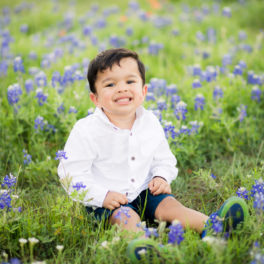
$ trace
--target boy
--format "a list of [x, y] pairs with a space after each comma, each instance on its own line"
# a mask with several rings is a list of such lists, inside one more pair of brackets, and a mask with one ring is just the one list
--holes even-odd
[[[147, 92], [147, 87], [145, 83], [145, 68], [135, 52], [122, 48], [103, 51], [90, 63], [87, 76], [91, 90], [90, 97], [96, 107], [95, 113], [78, 121], [71, 132], [64, 149], [67, 154], [68, 159], [60, 163], [58, 171], [61, 179], [68, 175], [72, 178], [70, 193], [75, 185], [86, 186], [88, 190], [83, 202], [89, 212], [94, 212], [96, 219], [107, 219], [112, 224], [117, 224], [128, 230], [135, 231], [143, 231], [138, 225], [140, 221], [141, 209], [145, 207], [144, 215], [147, 220], [153, 221], [154, 218], [171, 223], [175, 219], [179, 220], [183, 227], [189, 227], [200, 233], [203, 232], [208, 216], [182, 205], [171, 193], [170, 183], [176, 178], [178, 171], [175, 166], [177, 161], [169, 148], [163, 129], [158, 120], [151, 111], [145, 110], [142, 105]], [[224, 208], [225, 213], [219, 216], [226, 218], [231, 214], [235, 223], [242, 222], [247, 214], [246, 205], [242, 199], [237, 198], [225, 203]], [[233, 215], [239, 212], [240, 216], [234, 220]]]

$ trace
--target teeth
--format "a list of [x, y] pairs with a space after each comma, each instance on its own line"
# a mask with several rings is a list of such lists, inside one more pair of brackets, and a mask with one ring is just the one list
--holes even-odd
[[131, 100], [128, 98], [122, 98], [120, 99], [119, 99], [115, 102], [121, 102], [119, 103], [125, 102], [129, 102]]

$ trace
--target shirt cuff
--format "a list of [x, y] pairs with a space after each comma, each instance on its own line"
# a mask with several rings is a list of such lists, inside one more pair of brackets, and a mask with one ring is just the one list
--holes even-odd
[[176, 167], [174, 168], [172, 169], [174, 170], [169, 170], [169, 171], [165, 169], [161, 168], [156, 168], [152, 170], [152, 178], [156, 177], [157, 176], [158, 176], [165, 179], [169, 184], [175, 179], [176, 179], [178, 173], [178, 169]]

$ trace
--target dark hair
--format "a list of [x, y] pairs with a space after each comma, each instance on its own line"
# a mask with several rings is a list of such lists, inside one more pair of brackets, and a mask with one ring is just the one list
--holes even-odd
[[87, 78], [89, 83], [90, 89], [92, 93], [96, 94], [96, 89], [95, 84], [97, 77], [98, 72], [102, 72], [107, 69], [112, 67], [112, 66], [116, 64], [120, 66], [120, 60], [124, 58], [130, 57], [136, 60], [136, 61], [138, 65], [138, 69], [142, 79], [143, 85], [145, 84], [145, 69], [144, 65], [140, 60], [137, 53], [133, 51], [123, 48], [116, 48], [114, 49], [109, 49], [102, 52], [97, 55], [90, 63], [88, 69]]

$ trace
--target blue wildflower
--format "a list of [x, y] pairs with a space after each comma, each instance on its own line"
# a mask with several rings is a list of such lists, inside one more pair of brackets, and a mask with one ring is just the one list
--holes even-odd
[[42, 87], [47, 85], [47, 79], [46, 74], [42, 71], [38, 73], [37, 73], [35, 77], [35, 82], [37, 86], [38, 87]]
[[223, 93], [222, 89], [218, 86], [216, 86], [214, 87], [213, 96], [214, 100], [217, 100], [223, 97]]
[[83, 27], [83, 31], [82, 31], [84, 36], [88, 36], [91, 35], [92, 31], [93, 28], [90, 26], [88, 25]]
[[68, 113], [77, 113], [78, 112], [76, 108], [74, 106], [70, 106]]
[[[84, 190], [86, 188], [86, 184], [85, 186], [82, 182], [79, 182], [75, 183], [75, 185], [71, 186], [78, 191], [83, 188]], [[59, 159], [61, 159], [60, 157]]]
[[232, 16], [232, 12], [230, 7], [224, 7], [222, 11], [222, 15], [229, 18]]
[[25, 73], [23, 62], [23, 61], [21, 57], [17, 57], [14, 59], [13, 66], [14, 72], [18, 72]]
[[[114, 218], [119, 219], [121, 222], [123, 217], [122, 216], [122, 215], [127, 216], [125, 217], [129, 218], [132, 216], [128, 213], [130, 212], [130, 208], [125, 206], [121, 206]], [[127, 220], [126, 219], [124, 223], [127, 224]]]
[[216, 176], [212, 173], [209, 175], [214, 179], [216, 179]]
[[222, 63], [223, 66], [228, 66], [226, 65], [232, 64], [232, 56], [229, 54], [227, 54], [223, 56]]
[[239, 66], [241, 65], [236, 65], [234, 70], [233, 73], [235, 75], [242, 75], [243, 73], [243, 71], [241, 67]]
[[7, 210], [8, 212], [11, 207], [12, 209], [11, 202], [11, 198], [10, 194], [6, 191], [0, 194], [0, 209], [2, 210], [6, 208]]
[[10, 105], [14, 105], [17, 104], [20, 98], [21, 93], [22, 95], [22, 90], [19, 84], [15, 83], [17, 84], [10, 85], [8, 88], [7, 95], [8, 101]]
[[25, 33], [27, 33], [29, 28], [27, 24], [22, 24], [20, 27], [20, 32]]
[[249, 191], [247, 191], [245, 187], [240, 187], [237, 191], [236, 193], [238, 197], [244, 198], [245, 200], [249, 200]]
[[200, 65], [196, 64], [198, 65], [194, 65], [192, 69], [193, 71], [193, 76], [200, 76], [202, 71], [201, 72], [201, 68]]
[[212, 228], [215, 233], [219, 233], [223, 231], [223, 224], [221, 220], [220, 221], [219, 217], [217, 213], [212, 213], [209, 217], [209, 218], [205, 226], [206, 229], [208, 226]]
[[175, 84], [171, 84], [167, 86], [166, 89], [166, 94], [167, 96], [174, 95], [177, 93], [177, 86]]
[[252, 186], [251, 191], [251, 196], [254, 197], [255, 195], [255, 194], [259, 193], [263, 193], [264, 195], [264, 182], [262, 178], [258, 179], [260, 180], [255, 180], [255, 184]]
[[257, 193], [254, 195], [254, 199], [253, 206], [257, 212], [258, 213], [263, 213], [264, 211], [264, 194], [262, 193]]
[[164, 121], [163, 127], [165, 134], [166, 138], [169, 138], [170, 135], [174, 135], [175, 126], [173, 126], [171, 122], [168, 122]]
[[184, 126], [181, 126], [180, 131], [179, 129], [178, 135], [182, 134], [189, 135], [190, 133], [190, 129], [186, 126], [182, 125]]
[[201, 83], [199, 79], [194, 79], [192, 84], [192, 88], [198, 88], [202, 87]]
[[254, 86], [252, 89], [251, 94], [251, 99], [253, 100], [257, 100], [255, 101], [260, 102], [260, 97], [262, 92], [261, 91], [258, 86]]
[[184, 230], [182, 226], [179, 221], [174, 221], [169, 227], [170, 230], [168, 234], [168, 243], [171, 244], [177, 244], [179, 245], [184, 239]]
[[47, 100], [48, 95], [43, 93], [43, 90], [40, 88], [39, 87], [36, 91], [36, 96], [34, 97], [38, 99], [38, 102], [41, 107]]
[[65, 159], [65, 160], [69, 158], [67, 157], [66, 156], [66, 152], [62, 150], [58, 150], [56, 153], [55, 161], [56, 160], [60, 160]]
[[247, 115], [247, 111], [246, 113], [247, 106], [246, 106], [242, 104], [241, 104], [239, 108], [238, 107], [239, 115], [239, 119], [241, 123]]
[[64, 112], [65, 108], [63, 102], [57, 109], [57, 111], [59, 114]]
[[0, 78], [2, 76], [6, 76], [8, 67], [7, 61], [3, 60], [1, 61], [0, 62]]
[[161, 111], [168, 109], [167, 108], [167, 104], [165, 100], [161, 98], [159, 100], [158, 98], [157, 104], [157, 108]]
[[10, 172], [9, 176], [7, 175], [5, 176], [1, 185], [2, 187], [6, 187], [5, 186], [9, 189], [15, 186], [16, 182], [16, 177], [14, 177]]
[[178, 103], [177, 104], [175, 108], [174, 113], [175, 114], [177, 119], [180, 120], [185, 120], [186, 118], [185, 114], [188, 112], [186, 106], [187, 108], [187, 104], [186, 104], [182, 101], [181, 101]]
[[199, 109], [204, 110], [205, 100], [204, 96], [201, 94], [197, 94], [197, 95], [195, 99], [195, 110], [197, 111]]
[[32, 156], [28, 154], [25, 150], [23, 150], [24, 156], [24, 164], [27, 165], [31, 163], [32, 161]]
[[171, 96], [171, 102], [173, 107], [175, 107], [177, 104], [178, 103], [181, 101], [181, 97], [178, 95], [175, 94]]
[[159, 51], [162, 49], [163, 49], [164, 45], [160, 43], [151, 42], [148, 47], [148, 53], [152, 55], [158, 55]]
[[146, 96], [146, 101], [155, 101], [156, 100], [154, 94], [152, 92], [148, 92]]
[[33, 80], [32, 79], [28, 79], [26, 80], [24, 85], [27, 93], [29, 93], [34, 90]]
[[156, 228], [149, 228], [146, 227], [142, 229], [145, 231], [145, 236], [148, 237], [153, 237], [151, 236], [158, 237], [159, 236]]
[[191, 125], [190, 134], [194, 133], [198, 133], [198, 129], [199, 129], [201, 125], [201, 124], [197, 122], [199, 121], [194, 120], [196, 121], [190, 121], [189, 124]]
[[39, 130], [37, 129], [43, 130], [44, 128], [45, 123], [44, 122], [44, 118], [42, 116], [38, 116], [35, 120], [34, 123], [35, 121], [34, 128], [35, 130]]

